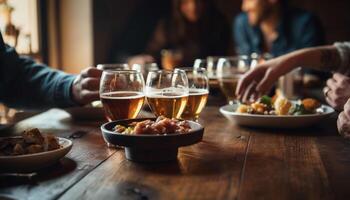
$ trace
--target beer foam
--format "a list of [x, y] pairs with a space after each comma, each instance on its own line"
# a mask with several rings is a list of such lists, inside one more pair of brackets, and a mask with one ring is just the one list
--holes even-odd
[[170, 92], [166, 93], [158, 93], [160, 92], [156, 93], [147, 94], [146, 97], [151, 98], [177, 98], [188, 97], [188, 94], [184, 94], [168, 93]]
[[188, 89], [186, 88], [181, 88], [171, 87], [159, 89], [155, 88], [146, 87], [145, 94], [146, 92], [146, 97], [155, 98], [176, 98], [187, 97], [188, 95]]
[[[145, 97], [145, 96], [142, 92], [132, 91], [114, 91], [116, 92], [111, 92], [100, 94], [100, 98], [109, 99], [135, 99]], [[121, 94], [123, 94], [123, 96], [117, 96]]]

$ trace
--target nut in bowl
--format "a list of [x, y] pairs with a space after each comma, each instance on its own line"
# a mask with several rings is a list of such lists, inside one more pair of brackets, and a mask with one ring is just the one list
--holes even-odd
[[158, 118], [132, 119], [115, 121], [109, 122], [101, 126], [101, 130], [105, 141], [111, 144], [125, 147], [125, 154], [127, 159], [130, 160], [140, 162], [161, 162], [175, 160], [177, 159], [178, 147], [191, 145], [201, 141], [203, 136], [204, 128], [198, 123], [191, 121], [184, 121], [160, 117]]
[[122, 125], [118, 124], [114, 129], [115, 132], [121, 134], [125, 134], [146, 135], [157, 135], [178, 134], [183, 134], [187, 133], [191, 131], [191, 128], [189, 122], [184, 120], [182, 121], [174, 119], [171, 119], [161, 116], [154, 121], [150, 120], [150, 119], [138, 122], [134, 122], [130, 123], [127, 127]]

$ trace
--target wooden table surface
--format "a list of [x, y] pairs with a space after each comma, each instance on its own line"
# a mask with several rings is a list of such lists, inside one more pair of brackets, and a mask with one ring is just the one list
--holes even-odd
[[203, 141], [195, 145], [181, 148], [176, 162], [156, 164], [145, 164], [131, 162], [125, 159], [123, 150], [107, 148], [103, 140], [99, 127], [102, 122], [79, 122], [72, 120], [66, 112], [56, 109], [51, 110], [23, 121], [16, 125], [13, 132], [18, 132], [29, 127], [37, 127], [46, 132], [51, 132], [59, 136], [68, 137], [75, 135], [74, 144], [71, 152], [56, 165], [39, 172], [31, 178], [18, 178], [0, 177], [0, 198], [21, 199], [100, 199], [251, 199], [350, 199], [350, 143], [337, 134], [334, 118], [316, 127], [293, 130], [257, 129], [239, 127], [231, 123], [220, 114], [217, 106], [207, 106], [202, 114], [200, 121], [205, 127], [205, 132]]

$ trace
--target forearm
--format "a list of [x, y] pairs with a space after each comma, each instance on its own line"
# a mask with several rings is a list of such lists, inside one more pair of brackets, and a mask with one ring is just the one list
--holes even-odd
[[331, 45], [327, 46], [324, 46], [312, 48], [307, 48], [293, 52], [286, 56], [290, 57], [288, 59], [291, 64], [290, 65], [292, 69], [299, 67], [306, 67], [318, 70], [329, 71], [337, 71], [340, 65], [341, 65], [341, 61], [340, 56], [335, 46]]
[[72, 99], [71, 90], [72, 83], [75, 77], [49, 68], [45, 65], [37, 64], [29, 58], [22, 57], [18, 57], [15, 52], [8, 51], [6, 59], [2, 60], [6, 63], [2, 66], [6, 75], [2, 81], [2, 84], [6, 87], [2, 92], [1, 101], [9, 106], [17, 108], [28, 108], [32, 109], [54, 107], [65, 107], [75, 105]]

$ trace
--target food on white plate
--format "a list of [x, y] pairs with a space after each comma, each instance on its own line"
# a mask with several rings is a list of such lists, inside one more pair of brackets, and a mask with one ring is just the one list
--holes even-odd
[[191, 131], [191, 128], [188, 122], [189, 121], [183, 120], [185, 121], [175, 119], [171, 119], [161, 116], [154, 121], [150, 120], [145, 120], [143, 121], [130, 123], [128, 126], [116, 125], [113, 130], [117, 133], [121, 134], [146, 135], [157, 135], [178, 134], [183, 134], [187, 133]]
[[279, 116], [294, 115], [300, 115], [313, 114], [322, 113], [322, 109], [318, 109], [322, 106], [317, 100], [311, 98], [307, 98], [302, 100], [295, 101], [291, 101], [286, 98], [281, 94], [277, 93], [274, 97], [263, 96], [255, 102], [249, 104], [241, 104], [237, 107], [236, 112], [239, 113], [255, 114], [262, 115], [275, 115]]
[[49, 151], [54, 150], [61, 148], [57, 137], [49, 134], [43, 134], [36, 128], [35, 128], [24, 131], [21, 136], [17, 137], [0, 138], [0, 156], [13, 156], [20, 155], [31, 154]]

